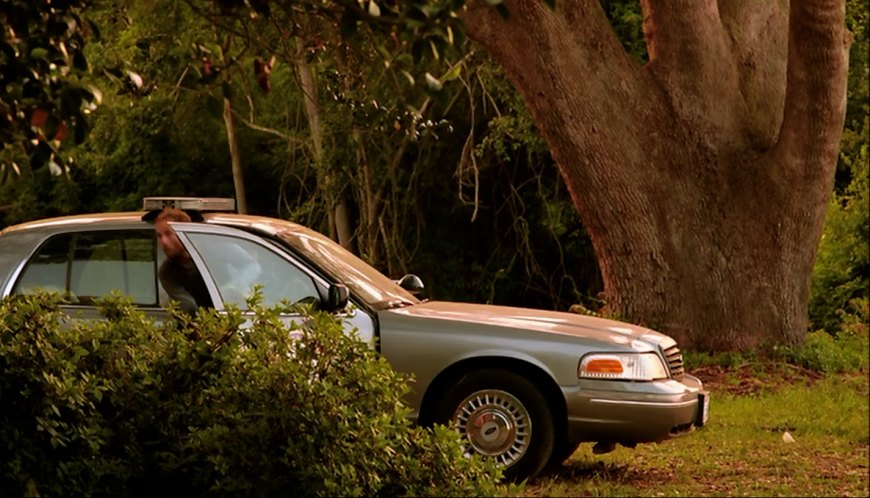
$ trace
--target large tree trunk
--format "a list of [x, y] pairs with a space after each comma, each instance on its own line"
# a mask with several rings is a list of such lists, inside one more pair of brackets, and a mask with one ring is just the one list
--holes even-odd
[[677, 338], [684, 347], [708, 351], [745, 350], [775, 343], [798, 344], [805, 335], [810, 276], [832, 183], [844, 117], [848, 46], [843, 0], [794, 1], [790, 12], [785, 2], [642, 0], [650, 62], [642, 66], [625, 53], [606, 19], [599, 0], [558, 0], [552, 11], [541, 1], [505, 0], [510, 15], [506, 21], [482, 1], [471, 2], [463, 15], [468, 32], [500, 63], [521, 94], [547, 142], [598, 254], [609, 310], [618, 317], [662, 330]]

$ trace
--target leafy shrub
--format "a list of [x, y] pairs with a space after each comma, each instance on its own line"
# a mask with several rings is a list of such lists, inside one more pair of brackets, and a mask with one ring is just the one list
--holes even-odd
[[690, 371], [695, 368], [706, 366], [717, 366], [727, 368], [735, 368], [747, 363], [758, 360], [753, 352], [724, 352], [712, 353], [686, 350], [683, 354], [686, 369]]
[[279, 308], [265, 309], [252, 301], [253, 315], [244, 316], [235, 309], [224, 315], [203, 310], [193, 319], [171, 310], [168, 320], [155, 322], [116, 296], [98, 305], [106, 320], [82, 321], [63, 313], [58, 296], [15, 296], [0, 303], [0, 494], [56, 496], [244, 495], [391, 496], [493, 495], [515, 493], [517, 488], [498, 485], [499, 471], [492, 462], [465, 457], [456, 433], [443, 427], [427, 429], [411, 425], [401, 398], [407, 391], [407, 379], [392, 370], [386, 361], [355, 336], [347, 335], [330, 315], [306, 312], [303, 327], [283, 324]]
[[840, 372], [866, 370], [870, 361], [870, 340], [868, 340], [868, 319], [870, 315], [867, 297], [850, 301], [848, 310], [838, 310], [840, 322], [837, 330], [834, 335], [822, 329], [809, 333], [802, 347], [778, 349], [778, 353], [788, 361], [820, 372]]
[[863, 131], [859, 136], [848, 131], [844, 135], [844, 145], [841, 152], [841, 160], [851, 172], [851, 181], [842, 195], [834, 194], [829, 205], [826, 221], [813, 271], [809, 308], [810, 330], [824, 329], [833, 334], [839, 324], [838, 310], [846, 309], [850, 300], [858, 298], [867, 298], [870, 293], [870, 217], [870, 160], [867, 134], [870, 127], [865, 119]]

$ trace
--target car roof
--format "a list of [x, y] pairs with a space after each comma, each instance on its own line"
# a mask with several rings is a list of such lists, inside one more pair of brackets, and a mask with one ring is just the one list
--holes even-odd
[[[79, 228], [89, 225], [98, 225], [102, 227], [137, 225], [145, 222], [142, 217], [149, 213], [145, 211], [135, 211], [133, 212], [95, 213], [46, 218], [9, 226], [0, 231], [0, 235], [18, 231], [32, 231]], [[243, 228], [253, 228], [266, 233], [275, 234], [285, 232], [308, 231], [304, 226], [289, 221], [261, 216], [218, 212], [206, 212], [201, 214], [205, 223]]]
[[[41, 219], [9, 226], [0, 231], [0, 289], [4, 288], [13, 274], [12, 270], [24, 259], [28, 258], [37, 245], [49, 237], [59, 233], [99, 230], [145, 229], [152, 226], [154, 212], [141, 210], [139, 211], [83, 214]], [[200, 219], [190, 224], [204, 224], [256, 232], [261, 236], [272, 237], [280, 235], [284, 236], [305, 238], [315, 231], [296, 223], [276, 218], [223, 212], [194, 212], [195, 218]]]
[[125, 212], [123, 213], [103, 213], [85, 214], [47, 218], [26, 222], [10, 226], [3, 229], [0, 234], [4, 234], [15, 231], [25, 230], [36, 230], [46, 228], [65, 227], [78, 226], [99, 223], [100, 224], [111, 224], [134, 223], [141, 220], [143, 212]]

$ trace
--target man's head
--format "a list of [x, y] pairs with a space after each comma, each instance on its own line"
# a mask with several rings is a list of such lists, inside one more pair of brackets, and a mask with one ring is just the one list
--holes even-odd
[[169, 223], [170, 221], [183, 222], [191, 222], [190, 216], [182, 210], [174, 208], [164, 208], [155, 219], [155, 228], [158, 241], [165, 255], [170, 259], [174, 259], [186, 256], [186, 252], [177, 235]]

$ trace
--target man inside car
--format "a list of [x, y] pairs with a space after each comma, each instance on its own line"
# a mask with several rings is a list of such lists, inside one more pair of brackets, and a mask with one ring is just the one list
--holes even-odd
[[211, 307], [212, 303], [204, 281], [187, 251], [182, 244], [169, 222], [191, 222], [190, 216], [182, 210], [174, 208], [164, 208], [155, 219], [155, 228], [158, 242], [166, 257], [159, 269], [159, 279], [161, 284], [171, 300], [178, 302], [182, 310], [192, 315], [198, 307]]

